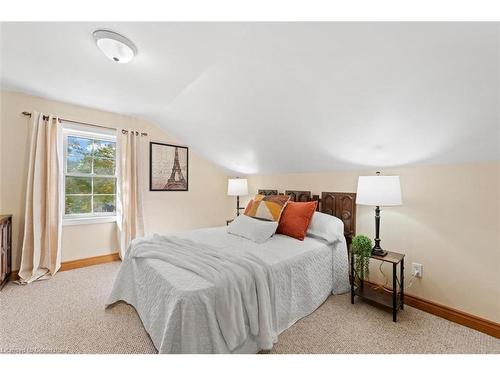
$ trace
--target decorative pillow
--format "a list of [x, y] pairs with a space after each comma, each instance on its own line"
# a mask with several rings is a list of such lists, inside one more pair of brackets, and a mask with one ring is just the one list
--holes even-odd
[[249, 201], [245, 209], [244, 214], [244, 215], [248, 215], [248, 213], [250, 210], [254, 201], [253, 199]]
[[276, 231], [278, 224], [277, 222], [269, 221], [264, 221], [255, 219], [244, 215], [240, 215], [235, 218], [229, 225], [227, 228], [227, 232], [231, 234], [246, 238], [257, 243], [262, 243], [269, 239]]
[[312, 217], [317, 207], [317, 201], [305, 202], [294, 202], [290, 201], [286, 206], [280, 220], [277, 232], [297, 239], [302, 241], [305, 237], [308, 228]]
[[279, 221], [284, 208], [290, 198], [289, 196], [281, 195], [270, 195], [266, 196], [262, 195], [256, 195], [250, 208], [245, 214], [248, 216], [259, 219], [278, 222]]
[[315, 212], [312, 217], [311, 222], [307, 231], [307, 235], [309, 235], [323, 239], [328, 242], [331, 243], [341, 239], [344, 234], [344, 223], [338, 218], [334, 216], [319, 212]]

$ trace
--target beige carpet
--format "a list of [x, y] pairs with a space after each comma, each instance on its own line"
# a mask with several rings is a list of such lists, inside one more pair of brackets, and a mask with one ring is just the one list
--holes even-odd
[[[104, 310], [104, 304], [119, 266], [119, 262], [59, 273], [54, 279], [21, 286], [11, 283], [0, 292], [0, 353], [156, 353], [155, 349], [133, 308], [123, 303], [116, 304], [112, 309]], [[393, 323], [390, 313], [361, 302], [351, 306], [348, 295], [331, 297], [314, 313], [298, 322], [279, 336], [279, 341], [270, 353], [500, 353], [500, 340], [412, 308], [408, 307], [400, 314], [398, 323]]]

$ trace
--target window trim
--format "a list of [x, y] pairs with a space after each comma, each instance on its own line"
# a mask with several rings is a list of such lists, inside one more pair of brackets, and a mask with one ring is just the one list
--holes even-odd
[[[115, 178], [115, 188], [117, 188], [118, 178], [118, 167], [117, 163], [118, 157], [117, 140], [116, 133], [106, 132], [108, 131], [101, 132], [94, 129], [87, 129], [87, 127], [69, 125], [63, 122], [62, 133], [63, 160], [62, 177], [62, 224], [65, 226], [69, 225], [92, 224], [113, 222], [117, 222], [117, 213], [95, 212], [84, 214], [65, 214], [66, 180], [66, 176], [101, 178]], [[68, 140], [69, 136], [73, 136], [102, 141], [110, 141], [115, 142], [115, 172], [113, 176], [96, 174], [88, 174], [76, 172], [67, 172]], [[72, 194], [75, 195], [83, 195], [87, 196], [89, 194]], [[116, 190], [115, 191], [115, 201], [117, 196]], [[98, 195], [110, 195], [108, 194], [95, 194]], [[93, 206], [93, 197], [92, 204]]]
[[109, 223], [113, 223], [117, 221], [117, 216], [115, 215], [111, 215], [113, 216], [108, 216], [88, 217], [90, 216], [84, 217], [77, 217], [79, 218], [71, 217], [67, 217], [63, 219], [63, 225], [66, 226], [81, 225], [94, 224]]

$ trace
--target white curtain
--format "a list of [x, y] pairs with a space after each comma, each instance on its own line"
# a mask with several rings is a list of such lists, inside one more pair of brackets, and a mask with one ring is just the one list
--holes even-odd
[[45, 116], [41, 113], [33, 112], [31, 118], [31, 140], [25, 210], [25, 224], [22, 251], [21, 264], [19, 273], [20, 283], [29, 283], [36, 280], [49, 278], [59, 270], [61, 262], [62, 200], [62, 182], [61, 178], [62, 158], [59, 154], [61, 149], [62, 133], [59, 124], [58, 118], [50, 115]]
[[133, 239], [144, 235], [143, 211], [142, 196], [142, 158], [143, 140], [140, 132], [131, 130], [118, 130], [118, 172], [117, 205], [118, 240], [120, 249], [120, 257], [123, 259], [128, 246]]

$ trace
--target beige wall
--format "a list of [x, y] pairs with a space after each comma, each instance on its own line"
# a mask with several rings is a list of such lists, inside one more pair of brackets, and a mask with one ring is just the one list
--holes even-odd
[[[407, 282], [411, 273], [411, 262], [423, 263], [423, 278], [415, 280], [408, 293], [500, 323], [500, 161], [483, 163], [417, 167], [380, 170], [384, 174], [401, 175], [403, 206], [382, 208], [381, 229], [382, 247], [405, 253]], [[260, 188], [286, 190], [310, 190], [314, 193], [325, 191], [356, 192], [357, 176], [374, 174], [375, 170], [341, 172], [254, 176], [249, 179], [249, 189], [253, 193]], [[374, 213], [372, 207], [358, 206], [357, 233], [374, 237]], [[372, 264], [371, 279], [378, 279], [378, 270]], [[387, 275], [391, 275], [390, 266], [384, 266]]]
[[[27, 117], [23, 116], [20, 112], [37, 110], [46, 113], [52, 113], [64, 118], [111, 126], [141, 129], [149, 133], [149, 140], [181, 144], [153, 125], [141, 120], [117, 114], [63, 103], [12, 92], [0, 92], [1, 129], [0, 172], [0, 212], [13, 214], [13, 269], [18, 269], [22, 239], [25, 191], [29, 137]], [[189, 192], [149, 192], [149, 144], [144, 153], [144, 164], [145, 168], [144, 185], [145, 226], [148, 233], [167, 233], [202, 227], [225, 225], [233, 202], [226, 196], [227, 184], [227, 177], [222, 171], [211, 163], [199, 157], [191, 149], [189, 155]], [[62, 261], [72, 260], [117, 252], [116, 223], [63, 226], [62, 251]]]
[[[383, 248], [405, 252], [408, 276], [413, 262], [424, 264], [423, 278], [415, 280], [409, 293], [495, 321], [500, 322], [500, 162], [418, 167], [381, 170], [385, 174], [397, 174], [401, 176], [404, 206], [383, 209], [381, 230]], [[20, 112], [36, 110], [86, 122], [143, 129], [149, 133], [149, 140], [176, 142], [161, 130], [144, 121], [112, 113], [76, 106], [11, 92], [1, 92], [0, 155], [0, 212], [14, 214], [14, 269], [18, 268], [22, 235], [28, 148], [28, 121]], [[234, 200], [226, 196], [227, 179], [224, 173], [212, 164], [202, 159], [190, 149], [189, 180], [189, 192], [149, 192], [147, 173], [144, 180], [146, 231], [164, 233], [209, 226], [224, 225], [224, 221], [232, 215]], [[374, 170], [361, 171], [255, 176], [249, 178], [249, 188], [254, 193], [258, 188], [303, 189], [318, 193], [322, 191], [355, 191], [358, 174], [372, 174]], [[117, 248], [114, 223], [63, 227], [62, 260], [71, 260], [115, 252]], [[364, 233], [373, 238], [374, 224], [372, 208], [358, 206], [357, 233]], [[144, 164], [147, 168], [149, 153], [145, 152]], [[372, 277], [377, 277], [377, 270], [373, 267]]]

